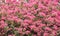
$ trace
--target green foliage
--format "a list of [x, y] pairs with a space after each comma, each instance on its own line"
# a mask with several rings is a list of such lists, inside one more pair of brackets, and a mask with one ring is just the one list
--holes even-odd
[[34, 8], [37, 9], [38, 7], [37, 3], [36, 5], [35, 3]]

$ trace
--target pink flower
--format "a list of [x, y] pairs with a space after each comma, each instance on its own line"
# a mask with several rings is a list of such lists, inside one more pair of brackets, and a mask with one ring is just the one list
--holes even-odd
[[28, 31], [24, 32], [28, 35], [30, 32], [31, 31]]
[[[42, 34], [41, 33], [44, 32], [43, 36], [50, 36], [52, 34], [52, 36], [56, 36], [57, 35], [57, 31], [60, 30], [60, 27], [59, 26], [60, 26], [60, 10], [59, 9], [60, 7], [59, 7], [59, 0], [5, 0], [5, 3], [4, 0], [2, 0], [2, 2], [1, 2], [2, 4], [0, 4], [0, 28], [2, 31], [1, 31], [1, 34], [2, 34], [9, 31], [10, 30], [12, 31], [12, 29], [15, 31], [18, 31], [19, 34], [21, 34], [21, 36], [23, 36], [24, 34], [27, 34], [27, 35], [33, 33], [32, 36], [41, 36]], [[15, 36], [15, 34], [10, 34], [8, 33], [8, 36]], [[6, 22], [7, 19], [7, 20], [12, 22], [15, 21], [14, 24], [12, 24], [10, 22]], [[8, 31], [5, 30], [4, 28], [6, 27], [8, 27], [8, 29], [6, 28]], [[20, 16], [22, 16], [21, 19]], [[50, 33], [47, 32], [50, 31]], [[18, 13], [17, 15], [16, 13]], [[10, 25], [12, 25], [12, 27]], [[17, 27], [18, 25], [19, 27]], [[33, 32], [31, 32], [33, 30]], [[20, 14], [22, 14], [20, 15]], [[18, 23], [20, 23], [18, 24]], [[14, 27], [12, 28], [12, 27]], [[42, 17], [42, 18], [41, 18]], [[15, 24], [16, 23], [16, 24]], [[10, 25], [9, 24], [10, 24]], [[14, 29], [13, 28], [14, 28]], [[12, 32], [13, 33], [13, 32]], [[36, 33], [35, 33], [36, 32]], [[20, 36], [20, 35], [19, 36]]]
[[58, 28], [55, 24], [54, 26], [54, 29], [57, 30], [58, 30]]
[[29, 20], [25, 19], [24, 22], [27, 23], [32, 23], [32, 20]]
[[45, 30], [52, 31], [52, 29], [48, 27], [45, 27]]
[[[1, 23], [0, 28], [2, 28], [3, 28], [7, 26], [7, 25], [3, 20], [1, 21], [0, 22]], [[4, 27], [2, 27], [2, 26], [3, 26]]]
[[43, 36], [48, 36], [48, 33], [45, 32]]
[[57, 32], [54, 30], [53, 29], [52, 34], [55, 36]]
[[7, 2], [5, 3], [10, 3], [12, 1], [10, 0], [4, 0]]
[[36, 28], [35, 25], [31, 25], [33, 26], [29, 26], [31, 30]]
[[18, 32], [22, 34], [23, 32], [22, 33], [22, 28], [18, 28]]
[[42, 16], [46, 17], [44, 16], [46, 16], [45, 13], [41, 12], [37, 15]]
[[9, 35], [7, 36], [11, 36], [13, 35]]

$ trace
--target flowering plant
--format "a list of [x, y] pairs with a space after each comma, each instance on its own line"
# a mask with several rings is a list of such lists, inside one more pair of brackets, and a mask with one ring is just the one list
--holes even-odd
[[17, 0], [19, 1], [15, 0], [0, 0], [1, 1], [0, 4], [0, 36], [60, 36], [60, 0]]

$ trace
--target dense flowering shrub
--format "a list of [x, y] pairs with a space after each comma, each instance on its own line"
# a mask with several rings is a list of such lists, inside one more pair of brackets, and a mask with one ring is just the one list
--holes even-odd
[[19, 1], [15, 0], [0, 0], [0, 36], [60, 36], [60, 0], [17, 0]]

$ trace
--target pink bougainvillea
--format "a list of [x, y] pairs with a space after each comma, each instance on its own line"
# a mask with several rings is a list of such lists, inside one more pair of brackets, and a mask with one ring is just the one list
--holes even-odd
[[17, 0], [19, 1], [15, 0], [0, 0], [0, 36], [60, 36], [60, 0]]

